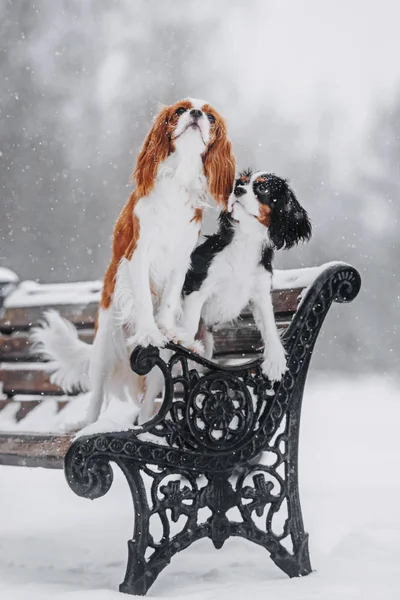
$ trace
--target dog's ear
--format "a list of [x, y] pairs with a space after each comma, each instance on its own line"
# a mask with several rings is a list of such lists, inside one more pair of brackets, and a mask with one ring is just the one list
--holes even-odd
[[136, 187], [139, 197], [145, 196], [150, 193], [154, 186], [158, 167], [168, 156], [170, 151], [170, 138], [168, 134], [168, 130], [170, 113], [170, 107], [163, 107], [155, 118], [153, 125], [144, 142], [138, 157], [136, 166], [133, 177], [136, 183]]
[[276, 249], [288, 249], [302, 241], [308, 241], [312, 233], [312, 226], [307, 212], [300, 204], [291, 188], [286, 184], [275, 204], [270, 216], [269, 235]]
[[222, 205], [225, 210], [228, 206], [229, 197], [234, 187], [236, 163], [231, 143], [228, 137], [225, 123], [223, 119], [218, 115], [216, 120], [214, 136], [214, 140], [204, 156], [204, 170], [208, 181], [209, 191], [217, 203]]

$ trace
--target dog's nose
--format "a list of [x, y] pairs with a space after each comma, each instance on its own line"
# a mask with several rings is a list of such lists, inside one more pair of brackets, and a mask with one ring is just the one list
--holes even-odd
[[190, 115], [195, 118], [197, 119], [201, 117], [202, 117], [202, 111], [197, 109], [193, 109], [190, 111]]
[[237, 186], [235, 189], [234, 195], [239, 198], [240, 197], [247, 193], [247, 190], [243, 187]]

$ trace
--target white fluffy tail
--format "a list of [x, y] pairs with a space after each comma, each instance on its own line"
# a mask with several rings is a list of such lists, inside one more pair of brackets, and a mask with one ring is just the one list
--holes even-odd
[[44, 313], [45, 322], [40, 326], [33, 329], [31, 334], [32, 350], [41, 352], [45, 358], [50, 361], [51, 381], [60, 387], [66, 392], [71, 392], [80, 389], [87, 392], [90, 388], [89, 373], [92, 346], [80, 340], [76, 329], [68, 320], [61, 317], [59, 313], [53, 310], [49, 310]]

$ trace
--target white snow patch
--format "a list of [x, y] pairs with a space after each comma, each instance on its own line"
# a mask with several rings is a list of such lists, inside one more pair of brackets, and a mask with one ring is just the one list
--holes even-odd
[[[138, 413], [138, 409], [134, 404], [122, 401], [115, 397], [112, 397], [108, 406], [102, 412], [98, 420], [94, 423], [83, 428], [77, 433], [76, 438], [82, 436], [100, 433], [127, 431], [133, 428], [133, 423]], [[70, 410], [70, 415], [73, 408], [78, 409], [74, 416], [76, 420], [83, 418], [86, 412], [86, 406], [84, 406], [85, 411], [82, 411], [82, 403], [76, 402]], [[84, 396], [90, 397], [90, 392]], [[65, 414], [63, 417], [65, 422]]]
[[153, 434], [148, 432], [143, 432], [145, 433], [138, 434], [138, 438], [142, 441], [151, 443], [156, 444], [160, 446], [168, 446], [168, 441], [164, 438], [159, 437]]
[[[300, 439], [300, 474], [301, 496], [305, 526], [310, 535], [311, 564], [316, 571], [307, 577], [291, 580], [278, 570], [263, 549], [239, 539], [229, 540], [221, 551], [216, 551], [209, 540], [201, 541], [174, 557], [149, 592], [149, 597], [179, 600], [241, 600], [245, 598], [283, 600], [397, 600], [400, 596], [399, 570], [400, 560], [400, 478], [399, 474], [400, 442], [398, 431], [400, 408], [398, 383], [384, 378], [362, 377], [343, 380], [314, 377], [305, 392]], [[117, 591], [124, 576], [127, 556], [126, 542], [132, 535], [132, 502], [126, 481], [119, 470], [115, 468], [115, 480], [109, 494], [93, 502], [78, 497], [68, 488], [62, 471], [0, 466], [0, 597], [9, 600], [114, 600], [123, 598]]]
[[62, 304], [78, 304], [99, 303], [103, 282], [97, 281], [67, 283], [47, 284], [40, 284], [33, 281], [23, 281], [19, 287], [6, 298], [4, 305], [8, 307], [43, 306]]
[[0, 363], [1, 369], [9, 371], [32, 371], [30, 370], [46, 371], [51, 370], [50, 363], [34, 362], [21, 362], [23, 361], [17, 363], [9, 362]]
[[307, 288], [311, 286], [320, 274], [324, 272], [328, 268], [334, 266], [350, 266], [346, 263], [338, 261], [331, 261], [320, 266], [295, 269], [274, 270], [272, 284], [274, 289], [278, 289]]
[[7, 268], [3, 267], [0, 267], [0, 283], [16, 283], [20, 280], [19, 279], [16, 273]]

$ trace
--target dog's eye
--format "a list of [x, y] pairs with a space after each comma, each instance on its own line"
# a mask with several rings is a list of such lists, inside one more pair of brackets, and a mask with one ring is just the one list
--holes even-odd
[[176, 109], [175, 114], [180, 116], [181, 115], [186, 112], [187, 109], [183, 108], [185, 107], [178, 107], [180, 108]]
[[208, 113], [207, 112], [207, 117], [210, 123], [215, 123], [215, 118], [212, 114]]
[[266, 183], [262, 183], [258, 185], [258, 191], [263, 193], [267, 191], [268, 187]]
[[235, 187], [240, 186], [244, 186], [246, 185], [246, 181], [242, 179], [240, 179], [236, 181], [235, 186]]

